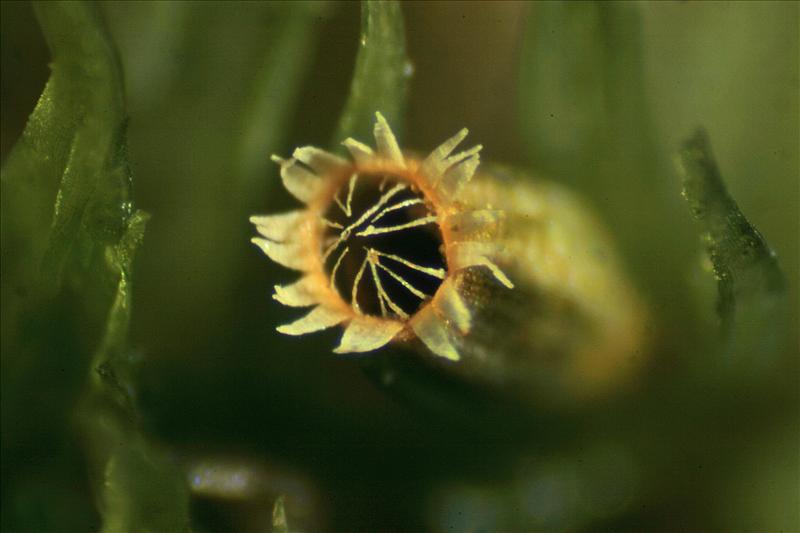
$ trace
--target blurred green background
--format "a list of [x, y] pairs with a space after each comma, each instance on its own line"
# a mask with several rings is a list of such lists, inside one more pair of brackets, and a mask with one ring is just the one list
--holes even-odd
[[[2, 526], [4, 531], [281, 531], [281, 508], [292, 531], [529, 531], [580, 530], [800, 531], [800, 401], [798, 383], [799, 8], [796, 2], [440, 2], [370, 3], [371, 27], [357, 2], [110, 2], [64, 5], [5, 1], [2, 5]], [[403, 146], [425, 152], [465, 125], [487, 160], [510, 164], [576, 189], [604, 219], [650, 309], [651, 348], [636, 382], [602, 400], [561, 410], [529, 405], [456, 381], [415, 354], [396, 349], [361, 358], [334, 357], [335, 330], [302, 338], [280, 337], [273, 328], [296, 315], [270, 299], [271, 288], [296, 276], [268, 261], [250, 243], [248, 216], [293, 206], [267, 156], [307, 144], [331, 147], [341, 131], [363, 133], [365, 117], [377, 108], [394, 119]], [[700, 126], [705, 128], [730, 195], [776, 253], [786, 286], [763, 296], [758, 281], [737, 293], [734, 334], [719, 325], [716, 282], [704, 259], [703, 229], [681, 196], [681, 177], [674, 163], [679, 147]], [[759, 278], [763, 261], [734, 267], [736, 286]], [[53, 82], [21, 145], [14, 148], [48, 80], [52, 60]], [[367, 87], [388, 87], [359, 98], [350, 92], [353, 76]]]

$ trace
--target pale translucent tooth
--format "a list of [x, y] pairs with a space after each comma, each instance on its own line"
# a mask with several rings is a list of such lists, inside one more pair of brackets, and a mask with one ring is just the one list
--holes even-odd
[[439, 288], [434, 304], [437, 310], [445, 320], [455, 325], [460, 332], [465, 334], [470, 330], [471, 322], [471, 315], [469, 310], [457, 290], [452, 278], [448, 278]]
[[321, 149], [311, 146], [306, 146], [295, 149], [293, 153], [293, 157], [310, 167], [317, 175], [322, 176], [338, 170], [348, 165], [347, 160]]
[[443, 174], [441, 178], [436, 184], [437, 189], [447, 198], [452, 198], [457, 197], [462, 188], [473, 176], [480, 162], [478, 155], [473, 155], [453, 165]]
[[298, 210], [274, 215], [255, 216], [251, 216], [249, 220], [255, 225], [258, 232], [263, 236], [274, 241], [285, 241], [302, 221], [307, 212]]
[[437, 178], [447, 166], [446, 159], [456, 146], [461, 143], [468, 134], [468, 130], [465, 128], [433, 150], [423, 162], [420, 167], [420, 172], [431, 179]]
[[313, 305], [318, 303], [318, 296], [320, 289], [324, 290], [324, 287], [320, 287], [320, 279], [316, 276], [305, 276], [293, 284], [282, 286], [275, 284], [273, 298], [282, 304], [293, 307], [303, 307]]
[[461, 237], [469, 236], [488, 228], [502, 219], [504, 215], [503, 211], [499, 210], [483, 209], [456, 213], [448, 216], [445, 223], [448, 228], [454, 233], [454, 242], [462, 241]]
[[305, 243], [278, 243], [254, 236], [250, 241], [257, 245], [271, 260], [288, 268], [303, 271], [309, 271], [312, 265], [311, 258]]
[[481, 145], [477, 145], [469, 149], [450, 156], [446, 160], [447, 166], [450, 166], [459, 162], [469, 157], [478, 155], [484, 146]]
[[414, 316], [410, 322], [410, 326], [420, 340], [436, 355], [454, 361], [458, 361], [460, 357], [456, 349], [451, 342], [449, 332], [443, 320], [437, 316], [432, 306], [429, 305], [424, 307]]
[[352, 138], [349, 138], [342, 142], [342, 143], [348, 150], [356, 163], [363, 164], [369, 161], [373, 157], [374, 153], [370, 147]]
[[458, 242], [448, 246], [447, 254], [449, 265], [453, 270], [458, 270], [474, 266], [486, 266], [491, 271], [495, 278], [508, 288], [514, 288], [513, 283], [489, 257], [497, 253], [497, 247], [489, 243], [473, 242]]
[[332, 327], [346, 320], [349, 316], [347, 313], [322, 306], [318, 306], [313, 309], [305, 316], [291, 323], [277, 327], [278, 332], [289, 335], [300, 335], [325, 329]]
[[403, 323], [393, 320], [384, 320], [363, 316], [353, 318], [345, 330], [339, 346], [333, 350], [337, 353], [367, 352], [380, 348], [392, 340], [404, 327]]
[[300, 201], [307, 204], [313, 200], [320, 192], [324, 185], [323, 179], [315, 175], [305, 168], [298, 164], [297, 160], [293, 159], [285, 160], [273, 155], [272, 160], [281, 165], [281, 169], [280, 174], [285, 188]]
[[405, 168], [405, 162], [403, 156], [396, 139], [386, 120], [380, 112], [376, 112], [376, 122], [374, 128], [374, 135], [376, 142], [378, 153], [383, 157], [397, 164], [402, 168]]

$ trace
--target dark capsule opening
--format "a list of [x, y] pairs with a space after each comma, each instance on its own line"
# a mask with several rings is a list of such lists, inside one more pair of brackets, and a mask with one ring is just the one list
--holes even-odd
[[325, 216], [328, 225], [323, 240], [323, 254], [327, 253], [325, 267], [339, 293], [346, 302], [351, 302], [354, 286], [358, 280], [356, 301], [364, 314], [404, 318], [412, 315], [435, 294], [446, 273], [446, 262], [442, 253], [442, 237], [432, 209], [421, 193], [410, 184], [388, 175], [372, 175], [360, 174], [341, 187]]

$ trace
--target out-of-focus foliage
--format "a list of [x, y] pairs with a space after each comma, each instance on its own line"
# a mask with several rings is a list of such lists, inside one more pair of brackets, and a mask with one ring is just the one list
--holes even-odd
[[[19, 70], [45, 68], [14, 35], [36, 35], [22, 5], [3, 5], [3, 141], [20, 136], [2, 166], [2, 525], [4, 531], [153, 531], [440, 530], [478, 528], [489, 530], [792, 530], [798, 528], [797, 298], [798, 8], [797, 3], [583, 2], [410, 4], [367, 2], [126, 2], [37, 4], [35, 17], [52, 54], [48, 85], [25, 89], [41, 96], [23, 131], [10, 126], [18, 103], [5, 88]], [[488, 161], [500, 154], [585, 196], [605, 220], [650, 308], [651, 348], [636, 382], [607, 399], [561, 411], [522, 405], [454, 377], [418, 355], [397, 349], [358, 359], [331, 355], [334, 332], [295, 339], [278, 335], [273, 327], [290, 319], [270, 299], [271, 286], [294, 278], [249, 247], [248, 214], [286, 210], [293, 205], [268, 158], [304, 144], [328, 145], [350, 135], [367, 142], [376, 109], [396, 126], [404, 121], [407, 95], [411, 128], [400, 134], [403, 147], [430, 150], [418, 139], [439, 139], [467, 124]], [[708, 129], [716, 164], [703, 137], [694, 137], [680, 151], [686, 195], [704, 236], [699, 240], [672, 161], [680, 144], [698, 124]], [[462, 105], [432, 105], [433, 95]]]
[[[670, 151], [672, 147], [657, 147], [652, 125], [653, 119], [646, 93], [645, 53], [641, 5], [627, 2], [543, 2], [536, 4], [522, 53], [520, 79], [520, 124], [533, 167], [545, 175], [554, 176], [584, 192], [591, 203], [603, 213], [648, 299], [660, 307], [668, 321], [681, 321], [685, 310], [675, 308], [684, 296], [686, 288], [672, 282], [674, 270], [686, 264], [693, 250], [684, 244], [692, 237], [689, 219], [677, 216], [681, 205], [664, 201], [664, 197], [674, 193]], [[676, 344], [671, 349], [679, 351], [687, 349], [685, 336], [676, 336], [665, 341]], [[659, 235], [659, 238], [642, 238], [642, 235]], [[628, 231], [634, 225], [641, 231]]]
[[131, 312], [131, 278], [134, 253], [142, 241], [147, 215], [138, 210], [128, 221], [128, 228], [118, 243], [106, 249], [106, 263], [118, 277], [117, 290], [108, 315], [104, 333], [90, 365], [90, 381], [77, 414], [90, 459], [90, 469], [97, 477], [94, 481], [104, 533], [121, 531], [172, 532], [189, 531], [188, 492], [182, 474], [165, 453], [148, 442], [141, 433], [135, 405], [135, 384], [132, 373], [136, 362], [128, 345], [128, 335]]

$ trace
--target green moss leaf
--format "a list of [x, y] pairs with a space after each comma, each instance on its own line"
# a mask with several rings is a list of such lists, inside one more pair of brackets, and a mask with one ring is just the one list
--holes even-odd
[[[130, 177], [124, 152], [124, 100], [120, 66], [96, 7], [78, 3], [35, 3], [36, 14], [52, 53], [51, 76], [21, 138], [3, 166], [3, 185], [12, 194], [19, 192], [31, 204], [14, 206], [11, 216], [37, 243], [27, 247], [28, 260], [40, 260], [44, 279], [51, 290], [59, 287], [65, 266], [73, 257], [85, 262], [93, 244], [106, 244], [120, 238], [130, 212]], [[41, 246], [45, 222], [51, 222], [46, 246]], [[48, 217], [45, 205], [54, 200], [55, 204]], [[35, 206], [36, 213], [25, 212], [31, 205]]]
[[682, 146], [679, 156], [680, 168], [683, 175], [683, 193], [695, 218], [702, 224], [703, 232], [702, 237], [710, 258], [717, 282], [719, 297], [717, 306], [726, 353], [762, 366], [769, 363], [773, 354], [777, 353], [786, 326], [785, 281], [775, 254], [757, 229], [749, 223], [727, 190], [712, 155], [709, 140], [704, 131], [700, 130]]
[[349, 97], [339, 121], [339, 125], [333, 141], [336, 145], [349, 136], [365, 142], [371, 139], [375, 112], [380, 111], [396, 131], [402, 131], [403, 115], [406, 101], [407, 85], [411, 70], [411, 66], [406, 56], [403, 18], [399, 3], [395, 1], [366, 0], [362, 2], [360, 47], [357, 55], [355, 71], [351, 85]]
[[[15, 296], [22, 302], [7, 309], [18, 312], [20, 322], [72, 319], [75, 332], [64, 323], [62, 336], [73, 343], [61, 346], [59, 335], [37, 335], [34, 349], [19, 330], [20, 339], [4, 344], [4, 363], [9, 345], [12, 359], [26, 358], [26, 364], [15, 366], [15, 386], [35, 390], [48, 388], [53, 356], [60, 358], [58, 378], [84, 375], [83, 401], [78, 401], [78, 379], [70, 386], [56, 388], [58, 394], [47, 408], [58, 425], [57, 434], [47, 427], [31, 430], [30, 438], [43, 435], [67, 443], [75, 438], [69, 419], [76, 419], [87, 454], [105, 531], [180, 531], [188, 528], [188, 499], [182, 477], [140, 431], [133, 399], [132, 370], [135, 362], [127, 345], [131, 310], [131, 272], [134, 255], [143, 238], [147, 214], [134, 209], [131, 196], [132, 177], [127, 156], [126, 121], [122, 74], [116, 52], [96, 5], [88, 2], [44, 2], [35, 4], [35, 12], [52, 54], [51, 75], [21, 138], [3, 166], [3, 242], [15, 246], [9, 284], [33, 289]], [[87, 347], [96, 344], [86, 377]], [[58, 506], [58, 495], [45, 495], [51, 505]], [[64, 461], [81, 465], [81, 457], [69, 456]], [[66, 475], [55, 466], [50, 476]], [[69, 416], [77, 404], [76, 417]]]

